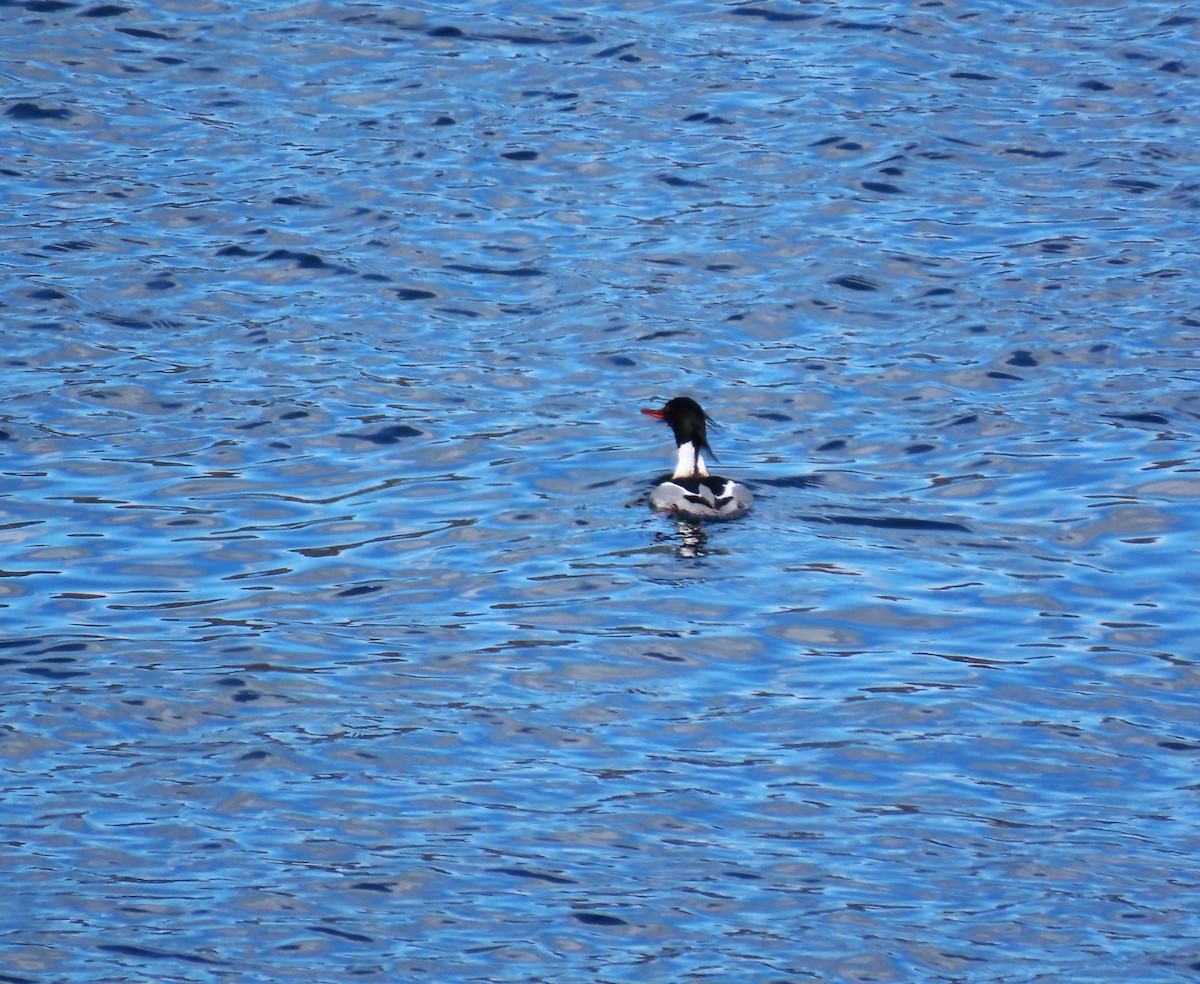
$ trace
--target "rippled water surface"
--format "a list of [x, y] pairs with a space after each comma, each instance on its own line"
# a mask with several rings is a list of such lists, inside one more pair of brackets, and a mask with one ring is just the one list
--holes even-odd
[[[0, 741], [3, 862], [0, 981], [1188, 981], [1200, 970], [1198, 531], [1200, 468], [1197, 18], [1171, 3], [600, 3], [561, 9], [535, 3], [7, 2], [0, 84], [3, 350], [0, 354]], [[754, 488], [756, 511], [736, 523], [693, 528], [650, 513], [643, 500], [674, 454], [667, 430], [637, 412], [686, 391], [724, 425], [712, 435], [723, 470]]]

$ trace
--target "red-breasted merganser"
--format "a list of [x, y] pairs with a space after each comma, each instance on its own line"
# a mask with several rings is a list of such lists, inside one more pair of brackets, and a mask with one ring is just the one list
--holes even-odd
[[704, 453], [716, 457], [707, 441], [706, 424], [714, 423], [695, 400], [682, 396], [671, 399], [660, 409], [643, 409], [642, 413], [664, 421], [672, 428], [677, 446], [677, 462], [671, 479], [657, 486], [650, 494], [649, 501], [652, 508], [690, 519], [731, 519], [740, 517], [749, 511], [754, 497], [746, 488], [722, 477], [710, 475], [703, 457]]

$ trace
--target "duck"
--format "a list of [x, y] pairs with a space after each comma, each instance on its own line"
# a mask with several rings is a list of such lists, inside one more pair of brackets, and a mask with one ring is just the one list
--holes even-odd
[[707, 440], [707, 425], [715, 423], [705, 412], [698, 402], [687, 396], [678, 396], [669, 400], [659, 409], [643, 408], [641, 413], [667, 423], [673, 432], [677, 448], [675, 469], [670, 479], [656, 486], [649, 494], [649, 503], [652, 509], [686, 519], [717, 520], [736, 519], [748, 513], [753, 503], [753, 495], [746, 487], [726, 478], [710, 474], [704, 456], [716, 457]]

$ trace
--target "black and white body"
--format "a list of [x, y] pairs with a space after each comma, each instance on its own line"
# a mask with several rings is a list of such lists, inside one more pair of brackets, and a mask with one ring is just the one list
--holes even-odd
[[649, 501], [652, 508], [690, 519], [735, 519], [748, 512], [754, 499], [748, 489], [726, 478], [709, 474], [704, 454], [716, 458], [707, 441], [707, 427], [712, 421], [697, 402], [689, 397], [682, 396], [671, 399], [660, 409], [643, 409], [643, 413], [666, 422], [671, 427], [677, 446], [677, 458], [673, 476], [652, 490]]

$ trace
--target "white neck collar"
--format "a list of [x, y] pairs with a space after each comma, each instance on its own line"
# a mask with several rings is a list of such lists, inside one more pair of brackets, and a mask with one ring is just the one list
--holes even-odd
[[675, 469], [672, 477], [678, 479], [696, 476], [707, 477], [709, 473], [703, 458], [692, 442], [688, 441], [678, 446], [677, 460]]

